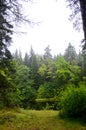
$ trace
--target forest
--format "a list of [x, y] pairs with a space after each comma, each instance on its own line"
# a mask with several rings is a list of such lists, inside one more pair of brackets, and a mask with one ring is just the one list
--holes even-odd
[[[65, 121], [55, 118], [58, 111], [60, 116], [60, 117], [77, 118], [86, 120], [86, 31], [85, 27], [86, 21], [86, 8], [86, 4], [85, 0], [68, 0], [71, 8], [75, 11], [73, 15], [77, 15], [78, 12], [81, 11], [83, 29], [84, 35], [84, 39], [82, 39], [82, 50], [78, 53], [76, 53], [76, 49], [70, 42], [65, 50], [64, 54], [52, 55], [50, 45], [46, 46], [45, 51], [44, 49], [44, 54], [37, 54], [31, 45], [30, 51], [25, 53], [23, 58], [21, 50], [16, 50], [13, 54], [9, 51], [9, 47], [12, 42], [12, 35], [14, 32], [14, 23], [16, 24], [19, 22], [27, 22], [31, 25], [31, 21], [26, 19], [26, 18], [22, 13], [22, 7], [20, 2], [16, 0], [0, 0], [0, 129], [5, 130], [5, 129], [9, 130], [8, 126], [2, 129], [2, 125], [7, 121], [11, 123], [17, 124], [20, 120], [25, 123], [24, 129], [22, 127], [22, 123], [18, 124], [18, 128], [15, 129], [16, 125], [12, 126], [12, 130], [16, 130], [19, 128], [20, 130], [29, 129], [27, 130], [42, 130], [46, 129], [53, 130], [55, 125], [55, 130], [68, 130], [64, 128], [71, 127], [71, 130], [75, 130], [79, 129], [79, 125], [75, 126], [71, 126], [72, 123], [67, 123], [67, 127], [63, 128]], [[37, 119], [40, 123], [37, 129], [36, 128], [29, 128], [28, 123], [29, 121], [33, 121], [32, 126], [33, 127]], [[45, 129], [41, 120], [45, 123], [49, 120], [48, 124], [52, 127], [48, 129], [48, 125]], [[55, 121], [61, 125], [61, 129], [56, 126]], [[85, 130], [86, 126], [80, 127], [80, 130]], [[41, 112], [40, 110], [45, 110], [46, 114], [44, 118], [44, 111]], [[49, 124], [52, 120], [52, 126]], [[28, 114], [28, 110], [31, 112]], [[78, 21], [75, 21], [75, 25], [76, 23]], [[10, 108], [12, 110], [9, 112]], [[39, 115], [36, 113], [40, 113]], [[42, 129], [41, 127], [42, 123]]]
[[[70, 42], [68, 46], [65, 50], [64, 55], [60, 54], [56, 56], [52, 56], [50, 47], [49, 45], [45, 48], [44, 53], [43, 55], [35, 54], [35, 52], [31, 46], [30, 52], [26, 53], [24, 57], [22, 57], [22, 55], [21, 51], [16, 50], [14, 54], [13, 53], [12, 58], [8, 66], [8, 69], [6, 66], [5, 71], [1, 70], [0, 87], [1, 85], [0, 99], [2, 99], [0, 104], [0, 108], [9, 107], [20, 107], [26, 109], [32, 109], [41, 110], [45, 109], [60, 110], [63, 105], [66, 102], [60, 97], [62, 97], [66, 100], [69, 100], [69, 104], [70, 102], [69, 95], [69, 92], [67, 92], [68, 95], [67, 99], [64, 98], [66, 98], [64, 93], [66, 92], [66, 91], [71, 91], [70, 96], [74, 96], [76, 97], [70, 97], [71, 98], [76, 98], [76, 101], [72, 101], [72, 103], [77, 102], [78, 102], [78, 94], [80, 94], [79, 96], [81, 104], [80, 103], [76, 105], [79, 109], [79, 105], [82, 105], [82, 100], [84, 101], [83, 106], [85, 102], [86, 104], [86, 98], [85, 94], [83, 98], [82, 96], [83, 92], [86, 92], [86, 87], [85, 89], [86, 83], [86, 72], [84, 56], [83, 52], [79, 52], [79, 54], [77, 54], [75, 49], [74, 47]], [[75, 95], [72, 95], [71, 94], [74, 94], [73, 90], [74, 92], [75, 90]], [[1, 86], [2, 84], [3, 82], [3, 87]], [[79, 91], [81, 90], [82, 92]], [[59, 103], [62, 102], [61, 104]], [[75, 107], [74, 110], [75, 112]]]

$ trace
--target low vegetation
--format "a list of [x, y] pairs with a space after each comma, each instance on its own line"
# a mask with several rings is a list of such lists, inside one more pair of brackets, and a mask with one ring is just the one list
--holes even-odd
[[75, 87], [69, 86], [62, 94], [60, 101], [61, 109], [61, 114], [64, 116], [66, 116], [74, 118], [79, 118], [86, 119], [86, 87], [81, 85], [77, 88], [78, 87]]
[[77, 121], [74, 120], [64, 119], [60, 117], [59, 118], [59, 113], [58, 111], [48, 110], [37, 111], [35, 110], [26, 110], [22, 109], [18, 108], [20, 109], [16, 108], [18, 109], [2, 110], [0, 112], [0, 130], [86, 130], [86, 125], [83, 123], [77, 120]]

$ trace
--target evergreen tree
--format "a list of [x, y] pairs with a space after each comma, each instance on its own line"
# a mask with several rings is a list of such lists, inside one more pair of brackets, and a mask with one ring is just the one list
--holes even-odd
[[26, 53], [25, 52], [24, 61], [23, 59], [24, 65], [26, 65], [28, 68], [29, 64], [29, 55]]
[[0, 107], [3, 106], [12, 106], [17, 103], [16, 101], [16, 97], [15, 97], [17, 93], [17, 91], [15, 87], [14, 86], [12, 79], [12, 74], [14, 71], [13, 67], [12, 58], [11, 54], [8, 48], [11, 42], [13, 42], [10, 40], [12, 40], [11, 36], [13, 32], [13, 24], [14, 20], [16, 22], [24, 20], [24, 18], [21, 13], [20, 11], [21, 7], [21, 4], [19, 4], [19, 1], [15, 0], [0, 0]]
[[38, 72], [38, 63], [37, 58], [34, 51], [32, 47], [31, 48], [29, 57], [29, 61], [30, 75], [31, 79], [35, 80], [34, 81], [34, 87], [37, 88], [39, 83], [39, 82], [38, 79], [39, 81], [39, 76], [37, 72]]
[[23, 60], [21, 50], [18, 51], [16, 48], [15, 54], [14, 52], [13, 57], [16, 62], [16, 64], [20, 65], [23, 64]]
[[70, 45], [72, 44], [70, 42], [69, 44], [66, 50], [65, 49], [64, 57], [66, 61], [67, 61], [72, 65], [76, 64], [77, 60], [77, 56], [74, 46]]
[[50, 46], [49, 45], [45, 48], [44, 59], [49, 58], [51, 59], [52, 57]]
[[13, 26], [10, 24], [6, 18], [6, 13], [7, 15], [6, 11], [7, 13], [7, 8], [5, 8], [6, 4], [6, 2], [4, 1], [0, 1], [0, 68], [4, 68], [8, 66], [11, 59], [12, 58], [11, 55], [10, 51], [8, 49], [9, 44], [10, 46], [11, 40], [11, 36], [10, 35], [12, 34], [12, 30]]
[[49, 47], [49, 46], [45, 48], [45, 52], [41, 61], [41, 62], [38, 72], [42, 80], [42, 83], [47, 82], [52, 82], [55, 77], [55, 72], [56, 70], [55, 63], [52, 57], [51, 50]]

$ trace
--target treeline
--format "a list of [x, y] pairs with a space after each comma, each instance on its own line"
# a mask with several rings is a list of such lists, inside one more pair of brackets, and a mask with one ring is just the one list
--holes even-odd
[[2, 87], [0, 93], [0, 106], [1, 108], [6, 107], [20, 107], [34, 109], [59, 109], [59, 95], [69, 86], [79, 87], [79, 85], [86, 85], [86, 76], [85, 61], [83, 52], [78, 53], [77, 55], [75, 48], [70, 44], [69, 44], [65, 51], [65, 52], [62, 56], [61, 54], [53, 57], [51, 53], [51, 50], [49, 46], [46, 47], [45, 50], [44, 54], [42, 55], [35, 54], [35, 53], [32, 47], [31, 48], [29, 53], [25, 53], [25, 55], [23, 59], [21, 51], [16, 50], [11, 61], [9, 66], [10, 70], [6, 67], [5, 69], [5, 73], [2, 72], [3, 77], [1, 76], [0, 80], [1, 80], [0, 84], [2, 84]]
[[[16, 86], [20, 93], [19, 98], [20, 96], [22, 108], [23, 107], [25, 108], [29, 107], [32, 108], [34, 107], [38, 109], [42, 109], [44, 107], [49, 107], [55, 109], [57, 109], [56, 100], [57, 97], [58, 99], [59, 92], [64, 90], [67, 85], [72, 84], [78, 86], [80, 81], [83, 81], [84, 83], [85, 77], [85, 73], [84, 58], [82, 53], [77, 54], [75, 49], [70, 43], [65, 51], [64, 55], [59, 55], [52, 57], [51, 50], [49, 46], [48, 45], [45, 49], [45, 53], [42, 55], [36, 55], [32, 47], [31, 48], [30, 52], [25, 54], [24, 58], [22, 58], [22, 56], [21, 51], [16, 50], [15, 54], [13, 55], [14, 59], [16, 72], [15, 73], [13, 78]], [[38, 101], [38, 104], [41, 104], [41, 106], [39, 105], [38, 107], [37, 103]], [[47, 101], [43, 99], [50, 99], [48, 100]], [[35, 101], [35, 98], [37, 102], [33, 102]], [[52, 99], [53, 101], [53, 102], [51, 101]], [[50, 106], [45, 106], [48, 105]]]

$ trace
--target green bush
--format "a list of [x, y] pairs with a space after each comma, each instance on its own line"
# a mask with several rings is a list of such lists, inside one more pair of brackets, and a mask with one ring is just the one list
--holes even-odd
[[69, 117], [78, 118], [86, 118], [86, 87], [82, 85], [78, 86], [80, 87], [69, 87], [71, 88], [68, 87], [62, 94], [61, 98], [60, 99], [61, 113], [59, 114], [65, 115]]
[[58, 91], [58, 87], [57, 84], [56, 84], [52, 82], [45, 82], [44, 84], [40, 85], [40, 86], [37, 92], [37, 98], [52, 98], [56, 96], [57, 96]]

